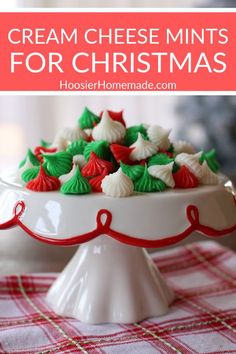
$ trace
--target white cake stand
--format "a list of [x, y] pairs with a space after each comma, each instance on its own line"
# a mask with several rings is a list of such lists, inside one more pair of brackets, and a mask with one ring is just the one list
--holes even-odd
[[143, 320], [148, 317], [162, 315], [166, 313], [170, 304], [175, 297], [168, 287], [160, 273], [143, 247], [161, 247], [174, 244], [186, 237], [194, 231], [202, 233], [208, 236], [223, 236], [236, 230], [236, 206], [232, 188], [228, 185], [208, 186], [185, 190], [172, 190], [161, 193], [139, 194], [126, 198], [111, 198], [101, 194], [93, 194], [81, 196], [64, 196], [58, 192], [36, 193], [27, 190], [23, 187], [15, 184], [8, 177], [1, 177], [0, 182], [0, 230], [15, 226], [19, 226], [35, 239], [52, 244], [66, 246], [78, 244], [82, 244], [70, 262], [48, 291], [47, 300], [54, 311], [59, 315], [73, 317], [87, 323], [131, 323]]

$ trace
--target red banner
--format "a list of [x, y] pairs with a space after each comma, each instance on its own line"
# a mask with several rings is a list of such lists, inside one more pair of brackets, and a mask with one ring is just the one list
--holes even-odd
[[179, 91], [236, 91], [236, 52], [235, 48], [236, 28], [236, 13], [200, 12], [179, 13], [167, 12], [111, 12], [49, 13], [0, 13], [0, 90], [31, 91]]

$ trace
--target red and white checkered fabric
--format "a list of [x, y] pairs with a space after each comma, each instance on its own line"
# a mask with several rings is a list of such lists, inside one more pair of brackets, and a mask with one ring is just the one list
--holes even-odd
[[8, 276], [0, 279], [0, 353], [94, 353], [113, 354], [120, 353], [124, 354], [185, 353], [236, 353], [236, 255], [231, 251], [220, 246], [216, 242], [202, 242], [157, 253], [152, 257], [176, 294], [176, 299], [167, 315], [157, 318], [151, 318], [143, 322], [130, 325], [89, 325], [81, 323], [74, 319], [62, 318], [55, 315], [45, 301], [45, 294], [56, 275], [47, 274], [37, 275]]

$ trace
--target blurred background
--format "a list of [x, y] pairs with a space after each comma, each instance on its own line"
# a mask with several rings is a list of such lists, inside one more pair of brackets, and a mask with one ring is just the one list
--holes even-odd
[[233, 0], [172, 0], [107, 0], [88, 0], [90, 1], [82, 0], [10, 0], [6, 1], [4, 0], [0, 0], [0, 5], [2, 8], [17, 7], [55, 7], [59, 8], [62, 7], [66, 8], [75, 7], [88, 7], [86, 8], [95, 7], [141, 7], [145, 8], [150, 7], [210, 7], [235, 7], [235, 1]]

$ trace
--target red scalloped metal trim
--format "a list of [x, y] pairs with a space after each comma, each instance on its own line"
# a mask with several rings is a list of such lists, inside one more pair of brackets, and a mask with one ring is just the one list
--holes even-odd
[[[112, 216], [111, 212], [106, 209], [102, 209], [98, 211], [96, 219], [97, 225], [96, 229], [84, 234], [61, 239], [47, 238], [34, 232], [21, 222], [21, 217], [26, 208], [24, 201], [19, 201], [14, 208], [14, 215], [12, 219], [0, 225], [0, 229], [7, 229], [16, 226], [20, 227], [32, 237], [42, 242], [55, 245], [68, 246], [74, 245], [90, 241], [96, 237], [105, 234], [123, 243], [135, 246], [150, 248], [154, 248], [163, 247], [174, 244], [182, 240], [195, 231], [197, 231], [211, 237], [223, 236], [231, 233], [236, 230], [236, 224], [230, 228], [219, 230], [206, 226], [200, 224], [199, 217], [199, 211], [197, 207], [193, 205], [186, 206], [186, 214], [187, 218], [190, 223], [189, 227], [181, 233], [156, 240], [148, 240], [130, 236], [111, 229]], [[101, 220], [104, 215], [106, 218], [104, 222]]]

